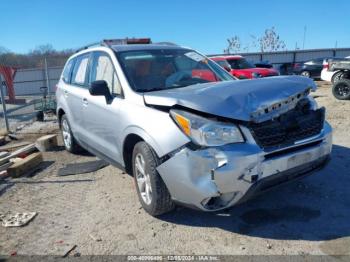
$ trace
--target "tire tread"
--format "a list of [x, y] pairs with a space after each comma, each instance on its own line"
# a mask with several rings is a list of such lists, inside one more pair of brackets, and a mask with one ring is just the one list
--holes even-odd
[[335, 91], [338, 85], [342, 85], [346, 84], [350, 89], [350, 79], [342, 79], [338, 81], [333, 85], [332, 90], [332, 92], [335, 98], [339, 99], [340, 100], [349, 100], [350, 98], [350, 91], [349, 94], [346, 96], [339, 96], [336, 91]]
[[[151, 208], [145, 207], [142, 200], [140, 196], [138, 196], [145, 210], [153, 216], [157, 216], [169, 212], [174, 209], [175, 205], [171, 198], [170, 194], [164, 182], [158, 173], [156, 169], [161, 162], [153, 149], [145, 142], [141, 141], [134, 146], [133, 160], [135, 155], [135, 151], [139, 150], [144, 153], [145, 160], [149, 166], [148, 167], [150, 172], [151, 180], [153, 179], [155, 183], [152, 183], [152, 191], [157, 193], [152, 195], [152, 201], [157, 201], [154, 203], [152, 203]], [[134, 178], [134, 179], [136, 183], [136, 178]], [[154, 184], [156, 185], [154, 189]]]

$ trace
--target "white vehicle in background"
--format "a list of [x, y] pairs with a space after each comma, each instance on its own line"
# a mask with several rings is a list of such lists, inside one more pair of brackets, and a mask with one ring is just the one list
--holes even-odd
[[[321, 72], [321, 80], [330, 82], [334, 83], [338, 81], [342, 78], [342, 72], [338, 71], [329, 71], [329, 62], [328, 64], [329, 59], [333, 59], [333, 61], [337, 59], [344, 59], [342, 58], [325, 58], [323, 62], [323, 68]], [[350, 59], [350, 56], [347, 56], [346, 59]]]

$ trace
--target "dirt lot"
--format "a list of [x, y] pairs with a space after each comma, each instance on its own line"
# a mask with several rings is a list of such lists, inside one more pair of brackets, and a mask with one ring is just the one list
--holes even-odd
[[[320, 89], [315, 93], [318, 103], [327, 108], [327, 118], [334, 128], [334, 145], [331, 163], [323, 170], [314, 175], [282, 187], [241, 205], [220, 213], [204, 213], [179, 207], [176, 211], [158, 218], [154, 218], [145, 213], [141, 208], [136, 195], [132, 178], [110, 165], [94, 173], [62, 177], [56, 176], [58, 169], [68, 163], [82, 162], [96, 158], [94, 156], [69, 154], [61, 147], [55, 152], [49, 152], [44, 155], [45, 161], [40, 172], [31, 177], [12, 179], [0, 182], [0, 213], [13, 212], [34, 211], [39, 213], [27, 226], [19, 228], [5, 228], [0, 226], [0, 254], [8, 255], [14, 252], [25, 255], [44, 254], [63, 255], [68, 248], [78, 245], [72, 253], [89, 254], [254, 254], [327, 254], [350, 255], [350, 101], [338, 101], [333, 98], [329, 85], [319, 82]], [[26, 139], [34, 139], [38, 134], [27, 135], [29, 133], [57, 132], [55, 123], [49, 122], [44, 125], [38, 123], [24, 128], [21, 132], [26, 135]]]

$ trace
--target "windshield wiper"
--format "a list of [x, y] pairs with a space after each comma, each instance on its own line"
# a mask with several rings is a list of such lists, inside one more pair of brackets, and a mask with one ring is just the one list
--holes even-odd
[[165, 90], [168, 88], [153, 88], [151, 89], [137, 89], [137, 92], [147, 92], [158, 91]]

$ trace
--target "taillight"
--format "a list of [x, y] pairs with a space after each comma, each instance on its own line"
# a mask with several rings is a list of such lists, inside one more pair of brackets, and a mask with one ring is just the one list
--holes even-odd
[[301, 67], [301, 64], [299, 63], [295, 63], [293, 67], [296, 68], [297, 68]]
[[328, 70], [329, 68], [329, 63], [327, 62], [323, 64], [323, 68]]

